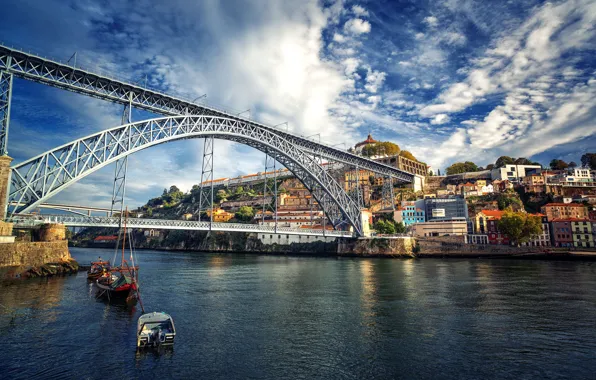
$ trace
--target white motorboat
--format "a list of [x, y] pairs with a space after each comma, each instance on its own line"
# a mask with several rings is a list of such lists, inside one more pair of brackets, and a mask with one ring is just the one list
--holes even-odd
[[139, 348], [148, 347], [173, 346], [176, 333], [174, 323], [171, 316], [163, 312], [153, 312], [151, 313], [143, 314], [138, 320], [137, 333], [137, 347]]

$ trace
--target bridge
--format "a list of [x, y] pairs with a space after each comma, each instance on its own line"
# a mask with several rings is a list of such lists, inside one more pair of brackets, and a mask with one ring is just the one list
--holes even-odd
[[[79, 180], [110, 164], [115, 164], [113, 191], [110, 210], [122, 212], [126, 187], [126, 175], [129, 155], [156, 145], [182, 139], [204, 138], [204, 145], [199, 198], [200, 211], [214, 210], [213, 187], [214, 139], [223, 139], [250, 146], [265, 154], [265, 172], [272, 171], [277, 174], [277, 164], [287, 168], [310, 192], [334, 229], [340, 230], [349, 228], [355, 236], [362, 236], [365, 231], [362, 210], [364, 206], [359, 174], [363, 169], [383, 178], [384, 204], [393, 208], [393, 185], [403, 183], [413, 183], [414, 175], [398, 169], [304, 137], [219, 109], [187, 100], [86, 70], [73, 64], [59, 62], [0, 45], [0, 158], [0, 189], [7, 193], [7, 202], [0, 193], [0, 206], [9, 221], [29, 212]], [[11, 98], [14, 76], [31, 81], [124, 105], [122, 125], [71, 141], [9, 168], [8, 143]], [[345, 187], [327, 168], [339, 166], [346, 172], [355, 172], [354, 184]], [[131, 115], [132, 107], [163, 115], [164, 117], [132, 122]], [[262, 206], [277, 214], [277, 180], [272, 189], [265, 180], [263, 193], [273, 194], [274, 204]], [[214, 223], [211, 218], [208, 230], [228, 230], [220, 223]], [[171, 223], [171, 228], [184, 229], [182, 224]], [[103, 223], [112, 226], [112, 222], [107, 220]], [[200, 221], [195, 228], [203, 228]]]
[[[297, 235], [308, 236], [341, 237], [351, 237], [352, 233], [347, 231], [333, 230], [322, 231], [321, 229], [307, 228], [299, 228], [280, 226], [271, 226], [255, 224], [223, 223], [203, 221], [170, 220], [135, 218], [129, 218], [127, 221], [127, 227], [133, 229], [185, 230], [196, 231], [217, 231]], [[26, 216], [16, 216], [12, 219], [15, 228], [28, 229], [34, 228], [47, 223], [58, 223], [63, 224], [68, 227], [96, 227], [119, 228], [121, 221], [119, 217], [94, 217], [59, 215], [45, 215], [33, 218]]]

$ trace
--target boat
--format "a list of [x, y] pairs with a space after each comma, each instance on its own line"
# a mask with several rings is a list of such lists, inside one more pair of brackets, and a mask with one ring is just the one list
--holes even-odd
[[174, 323], [171, 316], [163, 312], [154, 312], [145, 314], [138, 318], [137, 331], [137, 348], [156, 348], [162, 346], [173, 346], [176, 333]]
[[94, 281], [98, 279], [110, 271], [110, 262], [105, 260], [101, 260], [101, 258], [97, 261], [91, 262], [91, 266], [87, 272], [87, 276], [88, 280]]
[[[126, 298], [127, 302], [132, 301], [140, 300], [140, 296], [138, 282], [138, 271], [139, 267], [135, 265], [132, 240], [132, 236], [129, 236], [130, 262], [125, 259], [125, 255], [127, 231], [127, 217], [125, 217], [122, 231], [119, 235], [113, 262], [116, 262], [116, 256], [120, 247], [120, 239], [122, 235], [122, 241], [121, 260], [119, 265], [112, 267], [102, 275], [97, 278], [96, 285], [99, 291], [97, 297], [106, 297], [109, 301], [113, 298]], [[126, 209], [126, 215], [129, 213]]]

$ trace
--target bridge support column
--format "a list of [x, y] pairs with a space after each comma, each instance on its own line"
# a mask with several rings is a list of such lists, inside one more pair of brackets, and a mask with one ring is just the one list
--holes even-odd
[[2, 222], [6, 219], [8, 205], [8, 201], [10, 189], [11, 175], [11, 171], [10, 164], [13, 159], [6, 155], [2, 155], [4, 156], [0, 156], [0, 209], [2, 213]]
[[4, 156], [8, 155], [8, 137], [10, 118], [10, 112], [12, 92], [13, 75], [4, 71], [0, 71], [0, 143], [0, 154]]

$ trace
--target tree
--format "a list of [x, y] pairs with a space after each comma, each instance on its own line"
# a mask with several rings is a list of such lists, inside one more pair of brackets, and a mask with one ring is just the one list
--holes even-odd
[[441, 176], [441, 172], [439, 168], [437, 171], [437, 175], [440, 176]]
[[542, 226], [541, 217], [535, 216], [520, 212], [506, 211], [498, 223], [498, 228], [500, 232], [509, 237], [512, 244], [517, 245], [528, 241], [542, 233]]
[[217, 202], [222, 202], [220, 201], [226, 200], [226, 199], [228, 195], [227, 192], [223, 189], [221, 189], [217, 191], [215, 198]]
[[514, 163], [518, 165], [532, 165], [532, 162], [526, 158], [522, 157], [515, 159]]
[[395, 229], [396, 233], [404, 233], [406, 232], [406, 228], [404, 224], [401, 222], [399, 222], [394, 224], [395, 225]]
[[593, 169], [591, 170], [596, 170], [596, 153], [585, 153], [585, 154], [581, 156], [581, 162], [583, 167]]
[[478, 168], [476, 164], [472, 162], [468, 161], [464, 162], [461, 162], [455, 163], [448, 167], [446, 170], [447, 175], [457, 174], [469, 172], [473, 172], [478, 171]]
[[569, 161], [568, 167], [572, 169], [574, 169], [578, 166], [576, 162], [572, 161], [570, 163]]
[[495, 163], [495, 167], [498, 168], [504, 167], [506, 165], [515, 163], [514, 159], [508, 156], [502, 156], [498, 158]]
[[173, 185], [172, 185], [169, 190], [168, 192], [169, 194], [174, 193], [181, 192], [179, 188], [177, 186]]
[[391, 222], [380, 219], [375, 223], [374, 228], [379, 234], [395, 234], [396, 230], [394, 226]]
[[549, 164], [552, 170], [563, 170], [567, 168], [568, 166], [568, 165], [565, 161], [558, 159], [553, 159]]
[[240, 208], [235, 214], [236, 219], [246, 222], [251, 221], [254, 217], [255, 214], [253, 208], [249, 206], [241, 206]]
[[417, 161], [418, 160], [414, 157], [412, 153], [406, 150], [402, 150], [399, 154], [401, 156], [408, 159], [415, 161]]
[[370, 144], [363, 147], [362, 151], [362, 155], [367, 157], [385, 155], [391, 156], [396, 155], [400, 153], [400, 147], [396, 144], [391, 142], [385, 141], [387, 142], [379, 142], [374, 144]]
[[429, 176], [434, 176], [434, 174], [432, 170], [429, 171]]

